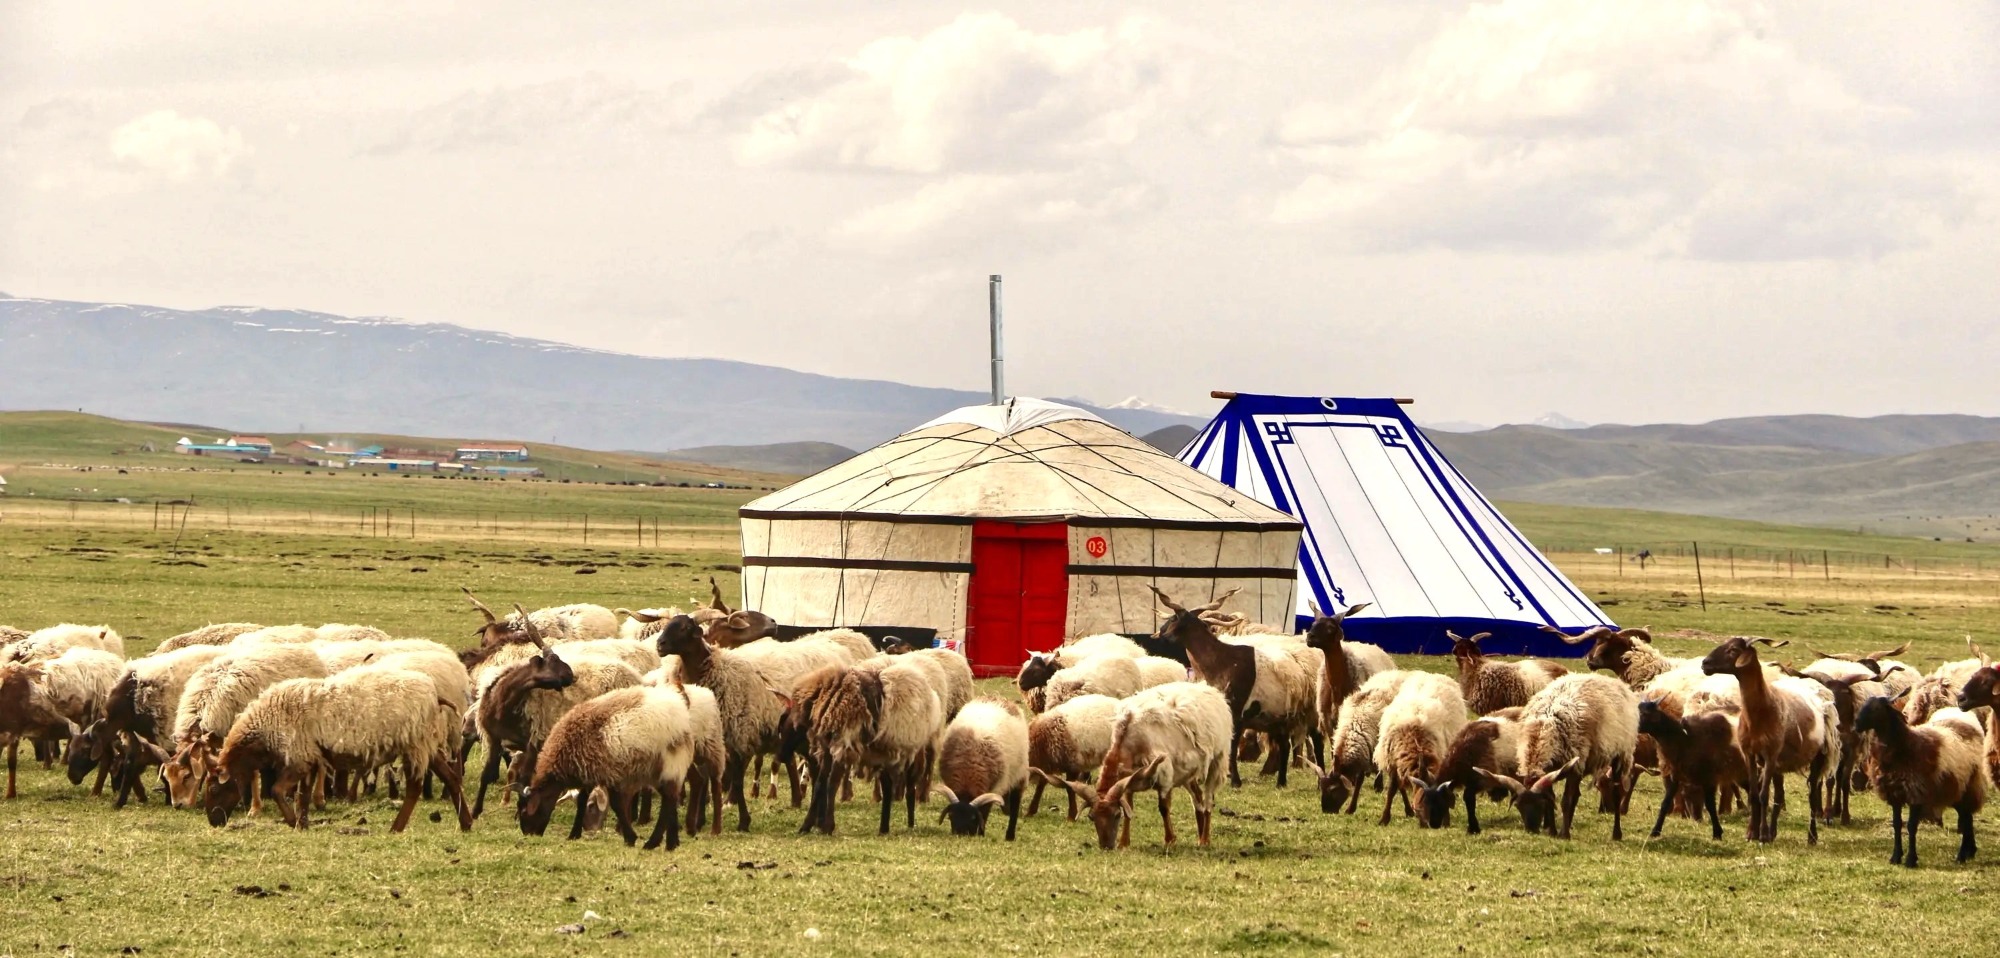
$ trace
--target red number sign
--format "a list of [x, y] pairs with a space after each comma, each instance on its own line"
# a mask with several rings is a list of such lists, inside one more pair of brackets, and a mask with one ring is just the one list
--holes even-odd
[[1108, 546], [1106, 540], [1100, 536], [1093, 536], [1086, 541], [1085, 548], [1088, 554], [1094, 558], [1101, 558], [1108, 552]]

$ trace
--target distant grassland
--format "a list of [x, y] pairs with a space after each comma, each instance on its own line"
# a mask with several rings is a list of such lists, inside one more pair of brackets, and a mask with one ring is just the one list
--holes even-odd
[[[1173, 805], [1185, 845], [1165, 853], [1152, 801], [1140, 799], [1129, 852], [1097, 853], [1089, 827], [1048, 812], [1022, 824], [1020, 842], [951, 839], [934, 803], [919, 807], [916, 833], [876, 838], [865, 783], [832, 838], [794, 836], [800, 816], [780, 801], [757, 800], [753, 832], [694, 839], [673, 855], [625, 849], [606, 833], [568, 844], [563, 811], [549, 839], [522, 838], [506, 808], [491, 808], [469, 836], [427, 818], [443, 805], [426, 804], [407, 835], [386, 835], [387, 801], [332, 805], [303, 836], [265, 820], [213, 831], [197, 813], [141, 805], [118, 811], [29, 762], [20, 799], [0, 806], [8, 853], [0, 868], [0, 955], [675, 954], [946, 955], [1148, 953], [1222, 955], [1923, 955], [1959, 953], [2000, 903], [2000, 834], [1991, 811], [1979, 819], [1987, 851], [1968, 868], [1952, 864], [1945, 830], [1925, 828], [1922, 870], [1890, 869], [1884, 807], [1858, 798], [1856, 823], [1805, 847], [1800, 786], [1773, 847], [1744, 844], [1740, 815], [1717, 844], [1689, 822], [1669, 821], [1665, 839], [1645, 841], [1659, 785], [1644, 779], [1621, 845], [1586, 798], [1572, 843], [1524, 835], [1512, 811], [1481, 802], [1484, 835], [1421, 832], [1403, 817], [1377, 828], [1381, 796], [1366, 792], [1357, 817], [1320, 815], [1311, 787], [1254, 780], [1221, 796], [1214, 849], [1198, 850], [1186, 795]], [[17, 493], [0, 500], [0, 623], [32, 628], [62, 620], [110, 624], [132, 636], [135, 656], [172, 633], [211, 621], [357, 622], [464, 645], [478, 619], [457, 590], [470, 585], [490, 604], [685, 605], [706, 593], [709, 576], [736, 595], [735, 491], [284, 474], [252, 467], [213, 473], [10, 470]], [[1926, 667], [1965, 655], [1965, 635], [1986, 639], [2000, 605], [2000, 557], [1986, 545], [1925, 542], [1632, 511], [1507, 505], [1508, 514], [1620, 623], [1651, 626], [1670, 654], [1700, 654], [1707, 634], [1757, 633], [1795, 640], [1774, 657], [1803, 663], [1805, 648], [1870, 649], [1914, 641], [1908, 661]], [[171, 506], [155, 530], [149, 496], [194, 500], [183, 526]], [[63, 487], [135, 499], [134, 505], [61, 500]], [[87, 450], [51, 449], [36, 461], [93, 462]], [[1403, 666], [1449, 672], [1449, 657], [1404, 657]], [[1855, 558], [1816, 567], [1798, 557], [1823, 549]], [[1676, 547], [1702, 541], [1702, 578]], [[1661, 557], [1642, 571], [1630, 555], [1642, 547]], [[1005, 679], [983, 688], [1010, 697]]]

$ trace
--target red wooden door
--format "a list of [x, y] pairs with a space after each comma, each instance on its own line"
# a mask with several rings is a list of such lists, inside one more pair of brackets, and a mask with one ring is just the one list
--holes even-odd
[[973, 525], [972, 570], [968, 599], [968, 660], [977, 676], [986, 677], [1015, 675], [1030, 650], [1044, 651], [1061, 644], [1067, 621], [1068, 556], [1067, 527], [1062, 523], [1024, 524], [982, 521]]

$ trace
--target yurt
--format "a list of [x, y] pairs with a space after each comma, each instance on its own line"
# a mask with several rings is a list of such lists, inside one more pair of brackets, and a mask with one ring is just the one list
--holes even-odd
[[1447, 629], [1463, 634], [1492, 633], [1481, 647], [1490, 653], [1577, 656], [1588, 650], [1542, 631], [1545, 625], [1573, 634], [1611, 621], [1445, 458], [1393, 399], [1277, 396], [1219, 393], [1227, 402], [1215, 418], [1181, 451], [1179, 458], [1197, 470], [1273, 508], [1298, 517], [1305, 527], [1297, 559], [1298, 599], [1293, 611], [1301, 628], [1310, 622], [1312, 603], [1329, 610], [1366, 602], [1370, 606], [1345, 624], [1346, 635], [1395, 652], [1440, 654], [1450, 651]]
[[1102, 633], [1150, 634], [1159, 624], [1150, 584], [1189, 605], [1240, 588], [1226, 608], [1267, 624], [1291, 626], [1301, 522], [1195, 470], [1084, 410], [1054, 402], [1017, 397], [1001, 405], [969, 406], [941, 416], [830, 469], [741, 507], [744, 603], [791, 627], [845, 626], [933, 637], [964, 652], [980, 676], [1013, 674], [1030, 650], [1049, 650], [1068, 636]]

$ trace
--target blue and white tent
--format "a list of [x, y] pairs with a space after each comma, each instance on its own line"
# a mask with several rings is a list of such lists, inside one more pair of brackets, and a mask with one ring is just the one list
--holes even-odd
[[1571, 634], [1612, 622], [1446, 460], [1393, 400], [1236, 395], [1178, 456], [1184, 463], [1305, 523], [1299, 554], [1295, 612], [1301, 629], [1311, 623], [1310, 601], [1329, 612], [1365, 601], [1371, 606], [1345, 623], [1348, 636], [1399, 653], [1446, 654], [1451, 646], [1444, 632], [1493, 634], [1480, 644], [1488, 653], [1575, 657], [1585, 651], [1539, 629], [1549, 624]]

